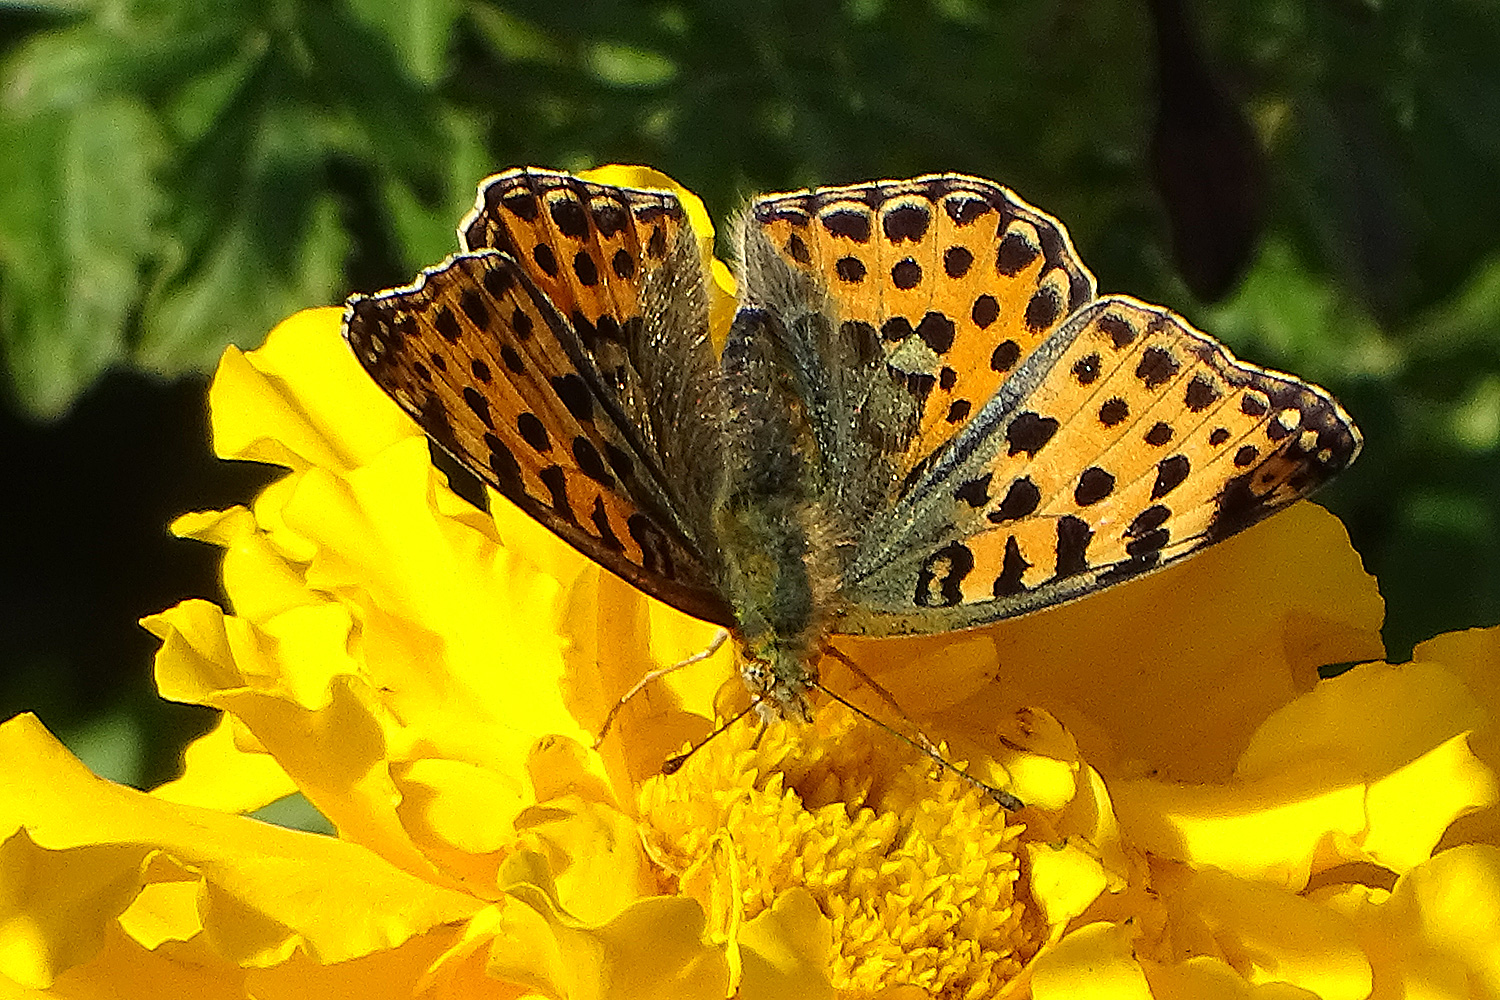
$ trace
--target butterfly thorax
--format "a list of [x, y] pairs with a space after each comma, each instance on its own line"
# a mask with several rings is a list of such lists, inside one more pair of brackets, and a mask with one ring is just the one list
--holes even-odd
[[725, 442], [730, 453], [713, 517], [724, 560], [723, 588], [734, 610], [744, 679], [763, 719], [809, 719], [807, 692], [817, 679], [814, 665], [826, 628], [826, 614], [835, 602], [839, 533], [824, 502], [823, 466], [794, 377], [780, 352], [782, 341], [776, 317], [758, 309], [742, 309], [735, 319], [722, 359], [729, 416]]

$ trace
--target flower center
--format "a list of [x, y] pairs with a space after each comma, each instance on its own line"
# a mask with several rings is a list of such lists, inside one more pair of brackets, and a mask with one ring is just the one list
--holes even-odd
[[[838, 990], [863, 991], [910, 983], [938, 996], [989, 996], [1015, 976], [1039, 946], [1043, 935], [1036, 909], [1020, 902], [1025, 889], [1016, 849], [1022, 827], [1010, 824], [1000, 808], [947, 771], [934, 776], [932, 763], [837, 705], [823, 705], [811, 725], [776, 724], [753, 749], [755, 726], [736, 726], [709, 744], [678, 775], [649, 779], [641, 790], [641, 822], [651, 859], [687, 893], [698, 896], [719, 926], [755, 918], [789, 888], [806, 888], [832, 924], [831, 984]], [[734, 866], [738, 900], [714, 903], [715, 893], [694, 891], [692, 875], [705, 865]], [[713, 913], [738, 904], [739, 914]]]

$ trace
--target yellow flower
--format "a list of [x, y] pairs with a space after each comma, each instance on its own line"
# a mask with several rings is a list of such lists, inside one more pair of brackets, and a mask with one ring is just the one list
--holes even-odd
[[[825, 660], [825, 681], [866, 712], [943, 740], [948, 757], [1017, 792], [1029, 805], [1013, 816], [887, 733], [836, 704], [821, 704], [811, 726], [731, 727], [670, 777], [659, 768], [745, 698], [727, 649], [644, 690], [596, 753], [592, 736], [615, 699], [645, 673], [707, 647], [714, 633], [604, 573], [493, 494], [486, 514], [456, 497], [430, 463], [426, 440], [361, 372], [338, 337], [339, 311], [324, 308], [287, 319], [255, 353], [226, 352], [211, 394], [217, 453], [288, 470], [248, 507], [183, 516], [174, 530], [221, 547], [231, 611], [190, 599], [144, 623], [162, 642], [155, 669], [163, 696], [221, 709], [220, 726], [189, 748], [184, 776], [146, 795], [95, 779], [28, 715], [0, 725], [0, 986], [5, 996], [416, 997], [1164, 997], [1500, 995], [1500, 874], [1495, 779], [1500, 629], [1438, 637], [1400, 667], [1371, 662], [1320, 683], [1320, 664], [1380, 660], [1381, 600], [1334, 517], [1303, 504], [1177, 568], [1044, 613], [970, 633], [838, 644], [903, 706], [905, 721], [859, 679]], [[297, 791], [338, 829], [336, 838], [281, 829], [242, 816]]]

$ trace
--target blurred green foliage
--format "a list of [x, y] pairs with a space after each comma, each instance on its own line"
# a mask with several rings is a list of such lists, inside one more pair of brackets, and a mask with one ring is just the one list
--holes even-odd
[[1235, 0], [1187, 5], [1176, 0], [924, 0], [733, 0], [513, 0], [106, 0], [79, 2], [0, 3], [0, 342], [10, 405], [40, 418], [57, 418], [107, 368], [122, 366], [168, 375], [210, 368], [227, 342], [251, 346], [292, 310], [403, 281], [457, 247], [452, 232], [482, 175], [520, 163], [576, 169], [607, 162], [647, 162], [697, 190], [722, 222], [754, 192], [953, 169], [998, 179], [1065, 221], [1101, 287], [1173, 306], [1253, 360], [1317, 379], [1341, 397], [1367, 433], [1366, 457], [1322, 498], [1341, 514], [1389, 600], [1391, 654], [1439, 630], [1500, 621], [1500, 8], [1487, 0]]

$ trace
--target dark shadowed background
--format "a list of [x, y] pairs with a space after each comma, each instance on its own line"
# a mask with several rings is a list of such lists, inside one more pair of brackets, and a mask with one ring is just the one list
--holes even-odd
[[400, 283], [457, 247], [452, 232], [483, 175], [521, 163], [575, 169], [613, 161], [651, 164], [700, 193], [721, 223], [754, 192], [955, 169], [997, 179], [1064, 221], [1101, 287], [1172, 306], [1254, 362], [1291, 370], [1333, 389], [1364, 428], [1368, 448], [1357, 466], [1318, 498], [1341, 516], [1388, 602], [1387, 644], [1394, 660], [1437, 631], [1500, 622], [1500, 8], [1487, 0], [1033, 0], [620, 2], [415, 0], [118, 0], [114, 2], [0, 2], [0, 463], [0, 717], [32, 709], [98, 772], [144, 786], [172, 775], [181, 743], [209, 725], [207, 713], [157, 701], [149, 683], [153, 643], [135, 619], [189, 596], [218, 597], [216, 549], [169, 537], [165, 525], [179, 512], [245, 502], [270, 471], [212, 460], [206, 432], [204, 380], [226, 342], [251, 347], [293, 310]]

